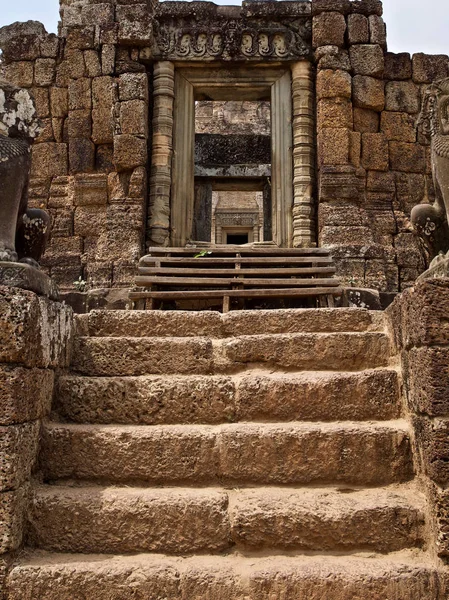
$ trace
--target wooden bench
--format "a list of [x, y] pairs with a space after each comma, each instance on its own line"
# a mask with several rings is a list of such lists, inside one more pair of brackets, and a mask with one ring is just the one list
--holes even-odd
[[335, 267], [328, 250], [321, 248], [302, 249], [282, 248], [270, 246], [228, 246], [172, 248], [151, 248], [148, 254], [139, 261], [138, 276], [134, 282], [140, 289], [130, 291], [130, 299], [136, 304], [141, 305], [142, 301], [146, 301], [146, 308], [155, 309], [158, 300], [186, 300], [222, 299], [223, 312], [229, 312], [231, 298], [312, 298], [322, 306], [334, 306], [334, 297], [342, 294], [338, 279], [334, 277]]

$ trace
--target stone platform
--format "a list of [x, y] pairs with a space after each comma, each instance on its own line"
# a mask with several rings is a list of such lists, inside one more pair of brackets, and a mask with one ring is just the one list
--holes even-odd
[[59, 300], [59, 293], [57, 287], [47, 275], [41, 271], [25, 263], [8, 262], [0, 261], [0, 285], [11, 287], [15, 287], [35, 292], [36, 294], [47, 297], [55, 301]]

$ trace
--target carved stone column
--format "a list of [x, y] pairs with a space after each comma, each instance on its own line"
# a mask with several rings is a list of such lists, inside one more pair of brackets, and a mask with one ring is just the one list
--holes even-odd
[[293, 214], [293, 247], [316, 247], [315, 205], [314, 207], [313, 193], [315, 177], [315, 149], [314, 126], [314, 107], [313, 86], [311, 64], [305, 60], [292, 65], [293, 126], [293, 175], [294, 191]]
[[149, 214], [148, 225], [149, 229], [148, 246], [168, 246], [170, 236], [170, 203], [171, 169], [173, 149], [173, 115], [174, 93], [174, 67], [173, 63], [165, 61], [154, 64], [153, 97], [154, 95], [153, 113], [152, 153], [151, 164], [149, 203]]

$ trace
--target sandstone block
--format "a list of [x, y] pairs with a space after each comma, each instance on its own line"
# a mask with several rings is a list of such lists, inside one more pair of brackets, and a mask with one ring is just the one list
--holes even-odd
[[371, 44], [360, 44], [351, 46], [349, 52], [352, 68], [355, 74], [377, 77], [382, 76], [384, 68], [384, 57], [382, 49], [379, 45]]
[[353, 112], [354, 124], [354, 130], [361, 133], [377, 133], [379, 130], [379, 114], [376, 112], [371, 110], [359, 108], [354, 108]]
[[365, 244], [370, 242], [374, 242], [370, 228], [365, 226], [351, 226], [343, 225], [341, 226], [323, 226], [320, 230], [320, 238], [321, 242], [324, 246], [329, 245], [347, 246], [353, 244]]
[[362, 137], [362, 164], [365, 169], [376, 171], [388, 171], [389, 165], [389, 152], [388, 141], [383, 133], [364, 133]]
[[71, 138], [69, 141], [69, 168], [71, 173], [81, 173], [92, 172], [95, 167], [95, 146], [90, 139], [80, 138]]
[[135, 3], [129, 6], [125, 5], [118, 5], [116, 8], [116, 20], [119, 24], [118, 39], [123, 44], [131, 44], [139, 46], [151, 46], [153, 41], [153, 37], [151, 13], [146, 4]]
[[357, 132], [350, 132], [349, 160], [354, 167], [359, 168], [361, 164], [361, 148], [362, 138], [361, 133]]
[[25, 522], [25, 517], [28, 499], [28, 487], [22, 487], [21, 489], [13, 491], [0, 493], [0, 554], [17, 550], [21, 546], [24, 534]]
[[389, 111], [410, 113], [414, 114], [419, 112], [420, 104], [420, 99], [419, 88], [412, 81], [401, 81], [399, 82], [387, 82], [385, 89], [386, 98], [385, 109]]
[[388, 52], [385, 55], [385, 63], [384, 78], [390, 80], [410, 80], [412, 77], [412, 65], [410, 53], [402, 53], [396, 54]]
[[354, 13], [359, 13], [363, 14], [367, 16], [373, 15], [382, 16], [383, 12], [383, 6], [381, 0], [356, 0], [351, 3], [351, 11]]
[[319, 100], [325, 98], [335, 98], [337, 97], [351, 99], [351, 76], [345, 71], [338, 70], [336, 71], [327, 69], [318, 72], [317, 79], [317, 99]]
[[101, 66], [100, 59], [98, 52], [94, 50], [86, 50], [83, 54], [85, 65], [86, 66], [87, 76], [91, 78], [98, 77], [102, 75], [102, 70]]
[[35, 88], [31, 91], [35, 101], [37, 115], [38, 113], [39, 118], [46, 118], [50, 117], [50, 109], [49, 90], [44, 88]]
[[70, 110], [91, 109], [92, 105], [91, 78], [81, 78], [74, 80], [70, 80], [68, 86], [68, 92], [69, 108]]
[[61, 208], [51, 209], [50, 211], [52, 218], [52, 237], [68, 237], [73, 235], [73, 227], [74, 213], [73, 209], [68, 207], [66, 208]]
[[34, 77], [35, 85], [38, 86], [49, 86], [53, 83], [55, 76], [56, 61], [51, 58], [42, 58], [35, 61]]
[[80, 265], [83, 248], [83, 240], [77, 236], [73, 236], [68, 238], [60, 237], [51, 239], [46, 251], [44, 258], [42, 260], [42, 265], [48, 267], [60, 266], [65, 265], [76, 266]]
[[333, 45], [340, 47], [344, 46], [344, 41], [346, 29], [346, 21], [344, 15], [338, 12], [323, 12], [318, 15], [313, 17], [313, 40], [312, 42], [314, 49], [320, 46]]
[[83, 174], [75, 175], [74, 192], [74, 202], [75, 206], [97, 205], [103, 205], [107, 204], [108, 194], [107, 183], [107, 179], [106, 175], [100, 174], [95, 174], [89, 175]]
[[4, 75], [10, 83], [19, 87], [23, 87], [28, 88], [32, 86], [34, 81], [34, 63], [29, 61], [20, 61], [16, 62], [13, 62], [4, 66]]
[[148, 107], [146, 102], [142, 100], [131, 100], [120, 103], [120, 125], [122, 134], [137, 135], [147, 137], [148, 135]]
[[[153, 338], [141, 338], [138, 343], [131, 338], [120, 338], [112, 349], [106, 340], [91, 338], [79, 338], [75, 343], [75, 349], [73, 367], [75, 371], [96, 375], [134, 375], [168, 373], [198, 373], [211, 372], [213, 364], [213, 355], [212, 341], [205, 339], [194, 339], [186, 340], [174, 339], [169, 342], [163, 339]], [[167, 358], [167, 342], [172, 351], [171, 355]]]
[[348, 164], [349, 160], [349, 151], [350, 139], [349, 130], [345, 128], [323, 128], [318, 135], [318, 160], [321, 165], [331, 165]]
[[100, 108], [94, 108], [92, 112], [93, 129], [92, 130], [92, 139], [95, 144], [112, 144], [114, 135], [114, 124], [112, 107], [104, 106]]
[[414, 420], [416, 440], [419, 445], [423, 471], [430, 479], [441, 486], [445, 486], [449, 481], [449, 419], [434, 419], [432, 420], [427, 417], [420, 417], [416, 416]]
[[67, 174], [68, 170], [68, 155], [67, 144], [57, 143], [42, 143], [34, 146], [32, 154], [32, 168], [31, 172], [34, 177], [41, 177], [45, 176], [50, 177], [55, 177]]
[[58, 117], [63, 118], [67, 116], [68, 112], [68, 90], [65, 88], [56, 87], [52, 87], [50, 90], [51, 112], [52, 116], [57, 118]]
[[58, 394], [58, 412], [73, 422], [137, 424], [149, 425], [185, 423], [202, 423], [217, 424], [235, 418], [235, 383], [230, 377], [218, 376], [211, 377], [197, 376], [174, 377], [169, 379], [157, 376], [126, 378], [89, 378], [73, 376], [67, 376], [59, 379]]
[[94, 23], [99, 26], [103, 26], [108, 25], [114, 22], [114, 7], [111, 3], [107, 2], [105, 3], [97, 3], [81, 7], [81, 19], [83, 24], [88, 25]]
[[426, 173], [426, 158], [425, 149], [418, 144], [395, 142], [394, 141], [389, 143], [390, 149], [390, 162], [392, 170], [407, 172]]
[[137, 167], [133, 172], [130, 178], [129, 183], [128, 194], [130, 198], [136, 198], [141, 199], [145, 197], [145, 193], [147, 184], [147, 175], [146, 170], [142, 167]]
[[[77, 207], [74, 214], [74, 232], [76, 236], [86, 237], [95, 236], [101, 236], [107, 228], [107, 222], [106, 207], [99, 205], [93, 205], [85, 203], [85, 204]], [[83, 174], [79, 176], [84, 179]]]
[[315, 55], [316, 60], [318, 63], [318, 70], [329, 69], [336, 70], [351, 71], [351, 66], [348, 51], [342, 49], [337, 46], [321, 46], [316, 50]]
[[429, 55], [421, 53], [413, 54], [412, 62], [413, 74], [413, 81], [418, 84], [431, 83], [436, 80], [447, 78], [449, 74], [449, 58], [445, 55]]
[[[389, 351], [388, 340], [380, 333], [367, 333], [365, 334], [292, 334], [284, 337], [273, 335], [249, 336], [243, 336], [223, 342], [223, 352], [229, 362], [241, 364], [254, 363], [275, 364], [281, 367], [305, 369], [312, 368], [320, 371], [325, 366], [330, 369], [343, 369], [370, 368], [376, 366], [384, 366]], [[351, 356], [352, 362], [348, 364], [348, 353], [353, 351]], [[309, 349], [314, 347], [313, 358], [309, 355]]]
[[395, 184], [395, 178], [394, 173], [390, 172], [370, 171], [369, 170], [367, 178], [367, 190], [371, 192], [394, 193], [396, 189]]
[[39, 422], [35, 421], [32, 423], [27, 423], [18, 425], [0, 426], [0, 492], [5, 492], [18, 489], [23, 484], [30, 479], [31, 472], [37, 455], [39, 431], [40, 427]]
[[367, 489], [344, 496], [333, 490], [304, 490], [298, 491], [276, 488], [253, 489], [230, 492], [230, 509], [231, 535], [238, 548], [245, 550], [276, 549], [280, 551], [296, 550], [316, 552], [348, 551], [367, 546], [373, 551], [388, 552], [422, 544], [424, 536], [424, 516], [420, 508], [397, 494], [382, 491], [375, 494]]
[[86, 50], [95, 48], [95, 26], [91, 23], [80, 27], [76, 26], [71, 26], [68, 30], [66, 40], [66, 47], [69, 49], [77, 49]]
[[348, 14], [351, 10], [351, 4], [350, 0], [315, 0], [312, 5], [312, 14], [316, 15], [320, 14], [324, 12], [336, 11], [344, 15]]
[[40, 43], [40, 53], [42, 57], [47, 58], [52, 58], [56, 59], [58, 57], [59, 47], [59, 37], [55, 34], [49, 34], [43, 38], [41, 38]]
[[361, 14], [350, 14], [348, 17], [348, 40], [349, 44], [366, 44], [370, 42], [369, 22], [367, 17]]
[[113, 78], [109, 76], [102, 76], [94, 79], [92, 83], [92, 99], [94, 108], [104, 107], [112, 110], [112, 108], [116, 99], [116, 87]]
[[119, 95], [120, 101], [124, 102], [130, 100], [141, 100], [148, 101], [148, 79], [146, 73], [126, 73], [119, 76]]
[[114, 137], [114, 162], [118, 171], [124, 171], [133, 169], [140, 166], [145, 166], [147, 158], [147, 149], [146, 140], [132, 135], [119, 135]]
[[158, 552], [174, 554], [196, 552], [200, 553], [223, 551], [230, 546], [227, 510], [227, 496], [224, 492], [212, 490], [190, 490], [181, 488], [169, 490], [160, 489], [102, 488], [51, 488], [38, 490], [32, 506], [30, 536], [34, 544], [49, 550], [65, 552], [98, 553]]
[[[394, 430], [394, 435], [386, 428], [363, 424], [355, 428], [339, 424], [316, 425], [290, 424], [265, 425], [261, 424], [236, 424], [224, 426], [221, 436], [221, 471], [223, 479], [231, 484], [244, 481], [264, 485], [307, 484], [330, 481], [336, 484], [365, 485], [380, 485], [393, 481], [404, 481], [410, 478], [413, 472], [408, 437], [405, 432]], [[358, 468], [355, 456], [364, 456], [366, 464], [374, 465], [371, 472]], [[341, 447], [347, 448], [343, 458], [341, 452]], [[390, 459], [391, 455], [395, 457], [394, 464]], [[326, 462], [322, 460], [322, 456], [327, 456]], [[303, 456], [309, 457], [306, 464]], [[278, 451], [273, 452], [274, 446]], [[290, 457], [286, 462], [285, 456]]]
[[115, 63], [116, 49], [115, 45], [111, 44], [104, 44], [102, 48], [101, 55], [101, 70], [103, 75], [112, 75], [115, 70]]
[[423, 347], [411, 349], [408, 357], [410, 382], [410, 392], [409, 396], [412, 405], [415, 410], [426, 413], [430, 415], [449, 415], [449, 404], [447, 400], [447, 391], [449, 384], [449, 374], [447, 361], [449, 354], [447, 347]]
[[83, 109], [81, 110], [74, 110], [70, 111], [68, 119], [68, 134], [70, 138], [90, 138], [92, 131], [92, 117], [91, 110], [87, 109]]
[[[380, 370], [378, 371], [364, 371], [360, 373], [282, 374], [262, 374], [245, 376], [239, 384], [236, 411], [237, 419], [243, 421], [311, 421], [352, 420], [396, 418], [400, 415], [400, 407], [398, 403], [398, 385], [394, 371]], [[342, 404], [339, 400], [347, 394], [351, 394], [351, 404]], [[350, 391], [351, 384], [358, 391], [354, 395]]]
[[400, 113], [383, 111], [381, 115], [381, 130], [389, 141], [394, 141], [412, 143], [416, 142], [416, 138], [415, 119], [407, 113]]
[[369, 227], [369, 222], [367, 219], [366, 211], [355, 203], [344, 199], [340, 199], [333, 202], [321, 202], [318, 208], [318, 219], [319, 231], [325, 226], [334, 227], [342, 226], [355, 227], [360, 226], [365, 227]]
[[30, 367], [66, 366], [68, 353], [67, 343], [71, 335], [71, 310], [64, 305], [40, 298], [31, 292], [7, 288], [0, 288], [0, 320], [2, 333], [0, 348], [0, 361], [6, 363], [18, 363]]
[[359, 108], [369, 109], [377, 111], [383, 111], [385, 104], [384, 81], [372, 77], [357, 75], [353, 78], [353, 93], [354, 105]]
[[371, 15], [369, 18], [370, 40], [370, 44], [377, 44], [384, 50], [386, 50], [387, 43], [386, 36], [386, 26], [383, 20], [380, 16], [376, 15]]
[[97, 146], [96, 151], [95, 169], [98, 172], [107, 174], [114, 171], [113, 158], [113, 145], [111, 144]]
[[365, 184], [365, 171], [362, 169], [355, 169], [353, 165], [341, 165], [333, 166], [325, 165], [320, 169], [319, 188], [320, 201], [330, 200], [337, 201], [344, 199], [359, 201], [361, 196], [364, 192]]

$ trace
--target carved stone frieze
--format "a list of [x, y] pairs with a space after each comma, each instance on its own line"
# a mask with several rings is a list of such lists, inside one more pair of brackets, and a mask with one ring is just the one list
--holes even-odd
[[[164, 60], [241, 60], [256, 59], [293, 60], [309, 56], [311, 49], [311, 17], [306, 15], [283, 16], [282, 10], [278, 18], [271, 14], [264, 15], [248, 13], [238, 7], [232, 12], [224, 12], [211, 3], [205, 3], [206, 7], [197, 12], [192, 10], [189, 14], [180, 13], [162, 6], [156, 15], [155, 26], [155, 56]], [[174, 6], [179, 3], [163, 3]]]
[[240, 213], [216, 213], [216, 222], [218, 226], [225, 227], [235, 226], [242, 227], [253, 227], [258, 224], [259, 216], [257, 213], [250, 214]]

